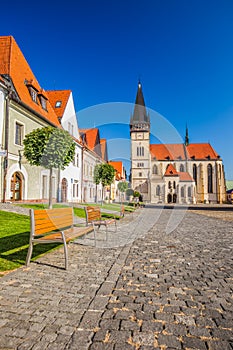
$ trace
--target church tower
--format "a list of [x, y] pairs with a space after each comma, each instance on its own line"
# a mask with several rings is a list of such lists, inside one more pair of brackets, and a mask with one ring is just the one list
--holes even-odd
[[146, 109], [143, 95], [141, 82], [139, 80], [138, 86], [134, 109], [133, 115], [131, 116], [130, 123], [131, 149], [131, 185], [132, 189], [141, 193], [144, 201], [150, 201], [150, 181], [149, 183], [150, 175], [150, 119]]

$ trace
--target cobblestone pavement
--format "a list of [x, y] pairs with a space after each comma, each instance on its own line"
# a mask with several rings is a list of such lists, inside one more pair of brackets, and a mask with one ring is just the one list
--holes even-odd
[[[39, 259], [37, 263], [32, 263], [29, 268], [21, 268], [1, 278], [0, 307], [0, 349], [35, 350], [39, 349], [60, 350], [70, 349], [81, 350], [110, 349], [117, 350], [138, 349], [142, 350], [159, 349], [189, 349], [222, 350], [233, 349], [233, 239], [233, 228], [230, 222], [200, 215], [187, 211], [182, 221], [172, 233], [167, 234], [167, 222], [173, 210], [164, 210], [158, 213], [157, 208], [145, 208], [135, 217], [133, 222], [127, 223], [119, 228], [116, 234], [121, 236], [119, 247], [111, 244], [112, 232], [102, 246], [95, 240], [95, 246], [88, 245], [91, 238], [86, 238], [79, 244], [69, 245], [70, 266], [68, 272], [62, 269], [64, 262], [62, 249], [50, 253]], [[124, 245], [127, 230], [131, 237], [126, 245]], [[131, 232], [130, 227], [134, 227], [135, 235]], [[105, 238], [104, 233], [100, 233], [100, 237]], [[181, 215], [177, 209], [177, 216]]]

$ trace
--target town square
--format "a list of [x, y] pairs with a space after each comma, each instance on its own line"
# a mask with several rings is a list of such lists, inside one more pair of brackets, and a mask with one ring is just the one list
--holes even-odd
[[0, 37], [0, 308], [0, 350], [108, 350], [142, 349], [233, 350], [233, 224], [232, 87], [233, 75], [232, 25], [233, 4], [227, 0], [213, 2], [160, 0], [94, 1], [40, 2], [37, 7], [26, 1], [1, 4], [3, 13]]

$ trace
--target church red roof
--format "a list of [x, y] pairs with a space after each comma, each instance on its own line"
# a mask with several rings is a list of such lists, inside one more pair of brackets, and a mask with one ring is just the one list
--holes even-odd
[[218, 155], [209, 143], [199, 143], [201, 144], [195, 143], [197, 144], [189, 144], [187, 147], [187, 153], [189, 157], [189, 159], [194, 159], [203, 160], [210, 159], [215, 160], [219, 158]]
[[172, 164], [169, 164], [166, 169], [164, 176], [178, 176], [178, 173], [175, 168]]
[[151, 144], [150, 147], [151, 156], [156, 158], [156, 160], [184, 160], [186, 159], [185, 152], [185, 146], [182, 144]]
[[187, 147], [183, 144], [154, 144], [150, 145], [151, 156], [157, 160], [185, 160], [189, 159], [208, 160], [206, 159], [215, 160], [220, 158], [213, 148], [209, 143], [201, 143], [199, 144], [189, 144]]
[[187, 172], [178, 172], [179, 178], [180, 176], [180, 181], [183, 182], [193, 182], [194, 180], [191, 175]]

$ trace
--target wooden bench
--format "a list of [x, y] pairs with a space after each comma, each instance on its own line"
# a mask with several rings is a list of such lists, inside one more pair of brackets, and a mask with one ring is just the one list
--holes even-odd
[[76, 238], [89, 232], [94, 231], [92, 227], [74, 227], [73, 208], [67, 207], [68, 208], [34, 210], [30, 209], [31, 226], [29, 247], [26, 262], [27, 267], [30, 262], [33, 249], [33, 245], [38, 244], [55, 243], [59, 243], [64, 245], [65, 264], [65, 269], [69, 268], [68, 267], [68, 256], [67, 243]]
[[91, 206], [86, 206], [85, 209], [86, 219], [86, 223], [87, 227], [90, 223], [91, 224], [94, 230], [94, 234], [96, 234], [95, 226], [96, 227], [97, 225], [98, 229], [103, 225], [106, 229], [106, 235], [108, 231], [108, 226], [112, 224], [115, 224], [115, 231], [117, 231], [117, 222], [115, 216], [114, 218], [106, 219], [106, 220], [102, 217], [100, 208], [99, 207]]
[[126, 211], [125, 208], [124, 204], [121, 204], [120, 217], [125, 217], [126, 214], [132, 214], [133, 215], [134, 210], [130, 211]]

